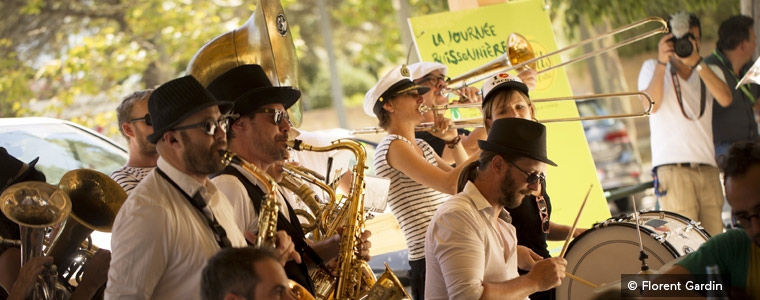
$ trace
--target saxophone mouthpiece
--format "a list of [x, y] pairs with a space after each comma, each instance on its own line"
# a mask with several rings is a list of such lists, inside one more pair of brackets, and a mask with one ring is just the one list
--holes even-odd
[[241, 161], [239, 157], [234, 153], [230, 151], [222, 149], [223, 150], [218, 150], [219, 153], [223, 164], [228, 165], [231, 163], [241, 164]]

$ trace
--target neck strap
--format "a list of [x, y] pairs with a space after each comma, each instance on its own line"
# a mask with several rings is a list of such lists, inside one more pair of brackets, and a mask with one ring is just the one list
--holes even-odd
[[693, 119], [688, 116], [685, 112], [683, 104], [682, 95], [680, 86], [680, 82], [677, 74], [676, 73], [676, 69], [675, 65], [671, 64], [671, 75], [679, 106], [684, 117], [690, 120], [694, 120], [699, 119], [703, 116], [706, 106], [705, 86], [704, 82], [700, 79], [700, 113], [698, 117]]

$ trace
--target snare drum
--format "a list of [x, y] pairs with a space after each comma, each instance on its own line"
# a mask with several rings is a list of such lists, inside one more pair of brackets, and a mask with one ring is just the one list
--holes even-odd
[[[623, 218], [611, 218], [604, 222], [595, 224], [593, 228], [586, 231], [570, 243], [565, 256], [568, 263], [566, 271], [598, 285], [620, 280], [620, 274], [638, 274], [641, 270], [639, 240], [634, 219], [631, 215]], [[648, 255], [646, 262], [651, 270], [657, 270], [670, 261], [676, 258], [694, 251], [711, 236], [697, 223], [679, 214], [665, 211], [640, 212], [639, 228], [644, 252]], [[589, 286], [566, 277], [557, 289], [557, 299], [590, 299], [595, 296], [594, 289]]]

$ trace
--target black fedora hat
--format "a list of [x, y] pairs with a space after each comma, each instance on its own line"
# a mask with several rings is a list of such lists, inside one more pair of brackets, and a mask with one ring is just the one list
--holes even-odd
[[533, 121], [517, 118], [504, 118], [495, 120], [492, 124], [487, 140], [479, 140], [478, 145], [483, 150], [505, 155], [531, 158], [548, 164], [554, 166], [558, 165], [547, 157], [546, 142], [546, 127], [542, 124]]
[[8, 153], [8, 152], [4, 147], [0, 147], [0, 192], [12, 184], [19, 182], [20, 179], [33, 177], [33, 180], [45, 181], [45, 175], [34, 168], [39, 159], [39, 156], [27, 164], [21, 161]]
[[165, 132], [170, 130], [186, 118], [202, 110], [212, 106], [219, 106], [220, 113], [227, 113], [232, 109], [233, 103], [217, 101], [194, 77], [188, 75], [170, 81], [155, 89], [148, 100], [148, 107], [153, 125], [154, 132], [146, 138], [155, 145]]
[[274, 87], [261, 65], [249, 64], [235, 67], [212, 81], [207, 88], [216, 98], [225, 101], [235, 101], [234, 113], [242, 115], [247, 114], [265, 105], [276, 103], [282, 104], [286, 110], [298, 101], [301, 95], [300, 91], [292, 87]]

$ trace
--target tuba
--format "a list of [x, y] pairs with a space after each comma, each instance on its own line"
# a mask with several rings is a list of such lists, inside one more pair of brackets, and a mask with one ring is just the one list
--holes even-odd
[[81, 251], [82, 245], [87, 245], [92, 243], [85, 243], [92, 231], [110, 232], [117, 213], [128, 196], [118, 183], [105, 174], [89, 169], [77, 169], [65, 173], [59, 183], [59, 187], [71, 200], [71, 213], [58, 231], [47, 250], [46, 254], [53, 257], [55, 263], [60, 269], [59, 277], [62, 282], [69, 283], [72, 278], [80, 278], [85, 259], [90, 258], [89, 251]]
[[[358, 257], [359, 249], [358, 250], [359, 239], [364, 229], [365, 218], [364, 205], [364, 193], [365, 189], [364, 174], [367, 156], [364, 146], [358, 141], [351, 139], [341, 139], [332, 142], [329, 146], [317, 147], [306, 144], [299, 140], [287, 141], [288, 146], [298, 151], [309, 151], [324, 152], [342, 149], [350, 151], [355, 155], [357, 161], [352, 170], [353, 174], [349, 196], [345, 201], [338, 203], [336, 199], [326, 205], [321, 214], [320, 219], [325, 230], [324, 237], [329, 237], [336, 233], [339, 226], [346, 226], [340, 241], [340, 249], [337, 260], [337, 278], [318, 268], [311, 273], [313, 278], [318, 299], [359, 299], [373, 290], [375, 294], [384, 295], [394, 295], [403, 294], [409, 298], [393, 272], [389, 268], [381, 278], [384, 285], [378, 285], [370, 266]], [[392, 278], [387, 286], [385, 278]], [[394, 278], [397, 284], [392, 284]], [[387, 299], [402, 299], [392, 297]]]
[[[276, 0], [259, 0], [251, 17], [240, 27], [231, 31], [218, 36], [201, 47], [195, 54], [187, 66], [186, 73], [193, 76], [202, 84], [206, 86], [227, 71], [235, 67], [246, 64], [259, 64], [267, 74], [273, 86], [291, 86], [298, 89], [298, 62], [292, 36], [281, 3]], [[295, 127], [300, 126], [302, 119], [302, 101], [298, 100], [288, 111], [291, 121]]]
[[[23, 267], [32, 257], [43, 256], [43, 246], [46, 228], [55, 226], [63, 221], [71, 211], [71, 202], [67, 195], [54, 186], [43, 182], [22, 182], [8, 187], [0, 196], [0, 210], [12, 221], [20, 225], [20, 241], [14, 242], [4, 241], [11, 244], [18, 244], [21, 248], [21, 263]], [[65, 299], [68, 295], [68, 291], [62, 286], [57, 283], [58, 278], [56, 265], [54, 265], [43, 271], [33, 292], [32, 299]]]
[[[234, 163], [239, 165], [245, 169], [259, 181], [265, 189], [266, 197], [262, 203], [259, 214], [258, 229], [259, 231], [254, 246], [258, 248], [266, 246], [275, 248], [276, 244], [277, 216], [278, 218], [279, 206], [276, 197], [278, 185], [274, 179], [265, 172], [256, 166], [247, 162], [234, 153], [226, 150], [221, 150], [222, 160], [225, 164]], [[314, 298], [304, 287], [291, 280], [289, 283], [292, 295], [297, 299], [309, 300]]]

